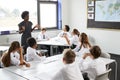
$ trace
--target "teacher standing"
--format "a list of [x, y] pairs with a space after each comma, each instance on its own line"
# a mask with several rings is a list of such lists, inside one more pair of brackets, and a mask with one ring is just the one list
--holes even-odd
[[21, 34], [22, 32], [21, 41], [21, 45], [22, 45], [24, 50], [24, 54], [26, 54], [26, 50], [28, 46], [27, 41], [28, 38], [31, 37], [31, 33], [36, 27], [39, 28], [39, 25], [37, 25], [32, 28], [33, 23], [30, 21], [29, 20], [29, 12], [27, 11], [23, 11], [25, 12], [22, 12], [21, 16], [23, 20], [23, 21], [18, 24], [19, 28], [19, 33]]

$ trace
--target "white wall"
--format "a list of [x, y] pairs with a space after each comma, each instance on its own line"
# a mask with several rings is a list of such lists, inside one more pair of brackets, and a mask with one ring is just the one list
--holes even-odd
[[[71, 26], [71, 29], [75, 28], [79, 29], [80, 32], [86, 32], [89, 36], [92, 44], [97, 44], [101, 47], [103, 51], [112, 53], [116, 54], [120, 54], [120, 39], [119, 34], [120, 36], [120, 30], [109, 30], [103, 29], [105, 30], [99, 29], [87, 29], [87, 0], [62, 0], [62, 23], [63, 25], [68, 24]], [[14, 34], [12, 35], [0, 35], [0, 45], [9, 45], [12, 41], [16, 40], [20, 41], [21, 35], [19, 34]], [[55, 30], [51, 31], [48, 31], [48, 32], [50, 36], [50, 37], [54, 37], [55, 36], [61, 31], [57, 30], [53, 31]], [[38, 32], [34, 32], [33, 35], [35, 37], [37, 36]]]
[[[101, 47], [103, 51], [116, 54], [120, 54], [120, 39], [119, 34], [120, 36], [120, 30], [116, 30], [100, 29], [88, 29], [87, 26], [87, 0], [64, 0], [69, 2], [67, 3], [66, 1], [66, 4], [63, 4], [64, 7], [68, 4], [70, 5], [66, 6], [70, 8], [67, 10], [68, 16], [69, 14], [68, 19], [69, 19], [68, 22], [71, 27], [71, 29], [75, 28], [79, 29], [80, 32], [86, 32], [89, 36], [92, 44], [96, 44], [100, 46]], [[64, 14], [66, 15], [65, 11], [64, 13], [63, 11], [63, 16]], [[63, 22], [64, 24], [64, 20], [66, 22], [64, 18]]]

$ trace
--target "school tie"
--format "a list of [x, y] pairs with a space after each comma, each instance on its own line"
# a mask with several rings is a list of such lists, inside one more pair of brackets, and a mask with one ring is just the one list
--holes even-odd
[[45, 39], [45, 35], [43, 33], [43, 39]]

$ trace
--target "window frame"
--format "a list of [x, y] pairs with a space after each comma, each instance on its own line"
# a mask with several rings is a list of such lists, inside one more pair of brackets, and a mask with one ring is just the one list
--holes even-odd
[[40, 15], [40, 3], [51, 4], [56, 4], [56, 26], [54, 27], [55, 26], [48, 28], [44, 27], [47, 29], [58, 29], [57, 25], [58, 27], [58, 1], [45, 1], [41, 0], [43, 1], [39, 0], [38, 0], [37, 5], [37, 9], [38, 13], [37, 11], [38, 15], [38, 24], [41, 25], [40, 21], [41, 23], [40, 17], [39, 13]]

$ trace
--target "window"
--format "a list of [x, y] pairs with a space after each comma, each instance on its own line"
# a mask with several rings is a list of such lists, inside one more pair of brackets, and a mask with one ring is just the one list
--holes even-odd
[[61, 2], [60, 1], [62, 0], [38, 0], [38, 17], [39, 17], [38, 21], [41, 26], [41, 27], [50, 28], [54, 28], [61, 29], [61, 25], [62, 27], [61, 22]]
[[33, 25], [37, 24], [37, 1], [35, 0], [0, 0], [0, 31], [5, 31], [18, 30], [18, 22], [19, 24], [22, 20], [21, 15], [22, 12], [27, 10], [28, 12], [29, 10], [30, 18], [29, 20], [33, 22]]
[[57, 4], [55, 3], [42, 3], [41, 1], [40, 6], [40, 25], [43, 27], [50, 28], [58, 26], [57, 25]]
[[[61, 0], [0, 0], [0, 32], [3, 31], [16, 31], [14, 32], [18, 31], [18, 24], [22, 21], [21, 14], [24, 11], [29, 11], [30, 18], [29, 19], [33, 24], [33, 26], [39, 23], [40, 25], [45, 27], [48, 28], [53, 28], [57, 27], [56, 28], [61, 26]], [[58, 29], [60, 29], [59, 27]], [[47, 3], [44, 3], [45, 2]]]

